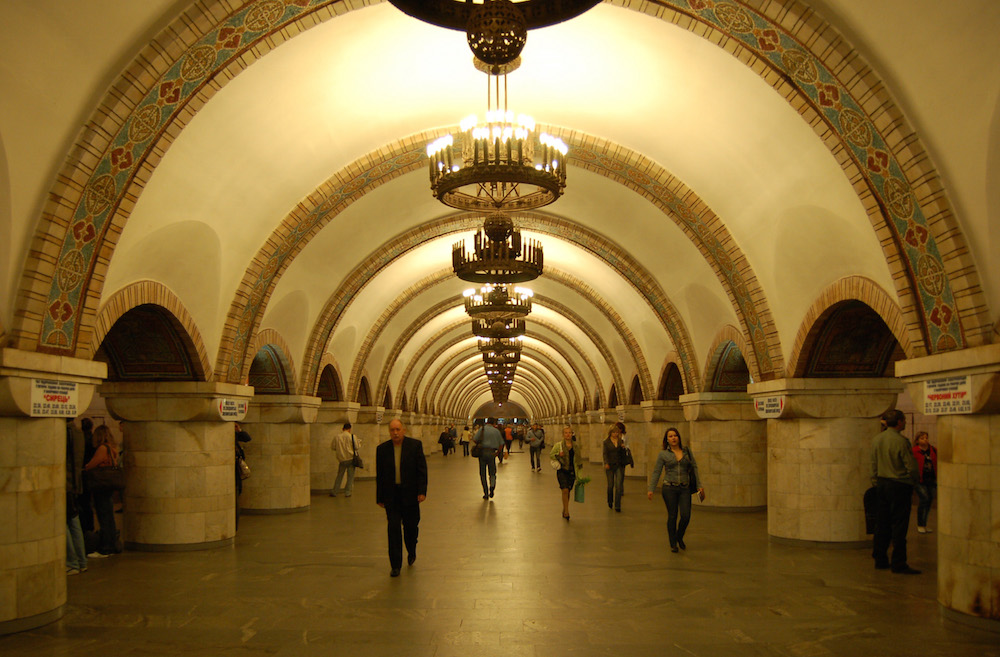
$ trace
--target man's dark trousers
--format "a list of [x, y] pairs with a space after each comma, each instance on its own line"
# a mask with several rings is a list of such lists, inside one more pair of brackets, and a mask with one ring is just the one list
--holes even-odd
[[419, 503], [414, 503], [410, 505], [403, 504], [400, 485], [394, 485], [389, 490], [385, 505], [388, 530], [388, 548], [391, 568], [398, 569], [402, 567], [402, 550], [405, 542], [407, 553], [415, 556], [417, 542], [420, 513]]
[[[876, 567], [890, 566], [894, 570], [907, 567], [907, 532], [912, 502], [913, 486], [893, 479], [878, 478], [876, 486], [878, 495], [877, 518], [873, 544], [873, 555]], [[887, 553], [891, 541], [893, 549], [890, 563]]]

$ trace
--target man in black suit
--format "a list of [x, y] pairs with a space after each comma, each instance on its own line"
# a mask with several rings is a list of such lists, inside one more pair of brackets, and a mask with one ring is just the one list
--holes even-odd
[[402, 562], [402, 548], [405, 540], [408, 557], [408, 564], [412, 565], [416, 559], [416, 548], [420, 515], [419, 504], [426, 499], [427, 485], [427, 467], [421, 441], [405, 436], [404, 426], [400, 420], [394, 418], [389, 425], [390, 440], [379, 444], [376, 451], [376, 503], [385, 509], [388, 523], [388, 546], [392, 578], [399, 575]]

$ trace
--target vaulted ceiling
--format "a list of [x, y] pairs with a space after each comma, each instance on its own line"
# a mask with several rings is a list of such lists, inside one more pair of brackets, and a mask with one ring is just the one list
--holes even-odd
[[[571, 145], [566, 196], [551, 206], [515, 217], [523, 233], [545, 244], [545, 274], [533, 284], [535, 303], [511, 400], [542, 416], [581, 410], [607, 398], [613, 384], [623, 400], [637, 377], [645, 399], [656, 398], [669, 365], [679, 368], [687, 392], [703, 390], [718, 351], [733, 341], [757, 380], [791, 375], [814, 319], [835, 302], [859, 298], [881, 316], [908, 357], [993, 341], [1000, 305], [998, 215], [1000, 3], [977, 0], [942, 5], [931, 0], [726, 2], [695, 0], [602, 3], [574, 20], [530, 32], [521, 68], [509, 76], [510, 102]], [[461, 417], [491, 398], [460, 296], [467, 286], [450, 272], [452, 243], [471, 235], [482, 219], [438, 204], [429, 193], [424, 146], [485, 106], [485, 77], [474, 69], [464, 34], [419, 22], [387, 3], [317, 0], [90, 2], [45, 1], [0, 4], [0, 115], [3, 253], [1, 330], [8, 346], [91, 358], [117, 318], [142, 303], [159, 303], [183, 325], [206, 379], [245, 382], [257, 348], [272, 343], [283, 353], [299, 394], [314, 394], [324, 365], [334, 366], [351, 400], [366, 377], [375, 400], [405, 398], [422, 409]]]

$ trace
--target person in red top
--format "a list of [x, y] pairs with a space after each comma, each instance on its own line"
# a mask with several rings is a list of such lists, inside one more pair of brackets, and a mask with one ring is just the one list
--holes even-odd
[[922, 431], [917, 433], [912, 450], [918, 466], [919, 480], [915, 487], [918, 496], [917, 517], [917, 533], [929, 533], [933, 531], [927, 528], [928, 517], [936, 492], [937, 454], [936, 448], [929, 444], [928, 432]]

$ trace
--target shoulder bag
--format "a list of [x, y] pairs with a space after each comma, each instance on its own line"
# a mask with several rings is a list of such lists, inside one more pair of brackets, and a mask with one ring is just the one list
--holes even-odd
[[240, 479], [244, 480], [249, 478], [251, 473], [250, 469], [244, 458], [241, 456], [237, 456], [237, 466], [239, 473]]
[[109, 491], [124, 490], [125, 486], [125, 477], [123, 468], [119, 465], [112, 466], [102, 466], [84, 471], [84, 479], [88, 489], [92, 492], [102, 492]]
[[353, 435], [352, 436], [351, 440], [352, 444], [353, 457], [352, 462], [353, 466], [358, 469], [364, 469], [363, 459], [357, 453], [355, 441]]

